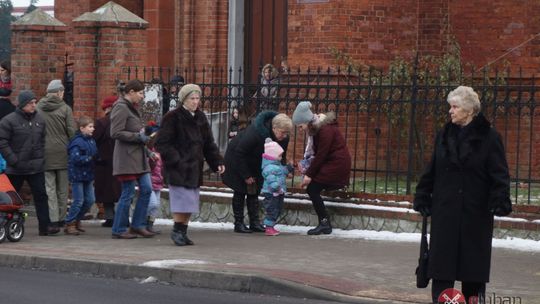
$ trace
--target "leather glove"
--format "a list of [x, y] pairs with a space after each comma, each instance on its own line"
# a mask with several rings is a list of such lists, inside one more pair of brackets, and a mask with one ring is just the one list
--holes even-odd
[[508, 207], [504, 205], [499, 205], [501, 206], [497, 206], [492, 209], [491, 208], [491, 213], [497, 216], [506, 216], [510, 214], [512, 212], [511, 205]]
[[431, 214], [431, 208], [427, 206], [419, 206], [417, 209], [418, 212], [424, 217], [429, 217]]

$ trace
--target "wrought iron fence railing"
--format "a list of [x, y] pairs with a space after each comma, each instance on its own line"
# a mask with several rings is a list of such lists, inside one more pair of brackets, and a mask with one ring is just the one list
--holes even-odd
[[[232, 109], [236, 108], [246, 117], [266, 109], [274, 110], [291, 115], [297, 103], [304, 100], [311, 100], [317, 112], [335, 111], [337, 115], [341, 129], [346, 139], [353, 161], [350, 186], [343, 191], [394, 194], [410, 194], [414, 192], [415, 185], [432, 152], [434, 135], [448, 119], [447, 94], [459, 85], [471, 85], [479, 95], [484, 113], [503, 137], [512, 179], [511, 189], [514, 203], [525, 204], [539, 204], [540, 184], [540, 125], [538, 118], [537, 102], [539, 95], [534, 77], [510, 77], [511, 73], [468, 73], [458, 70], [443, 74], [437, 71], [421, 70], [413, 65], [410, 70], [389, 71], [385, 73], [371, 69], [363, 71], [335, 68], [290, 70], [269, 82], [244, 83], [242, 69], [215, 68], [195, 70], [176, 68], [126, 68], [118, 78], [125, 80], [137, 78], [146, 82], [162, 83], [164, 98], [174, 99], [178, 84], [170, 79], [179, 79], [174, 75], [181, 75], [187, 83], [198, 83], [203, 90], [202, 108], [207, 114], [219, 146], [224, 153], [228, 140], [227, 131]], [[296, 162], [302, 158], [305, 136], [296, 130], [292, 134], [287, 157]], [[296, 175], [291, 182], [297, 184], [300, 178]]]

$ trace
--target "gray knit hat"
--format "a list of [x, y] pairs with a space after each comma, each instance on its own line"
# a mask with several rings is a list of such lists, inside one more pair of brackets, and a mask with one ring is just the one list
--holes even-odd
[[36, 98], [35, 94], [30, 90], [21, 90], [18, 96], [18, 108], [22, 109], [23, 108], [31, 101]]
[[292, 122], [296, 125], [302, 124], [306, 124], [312, 121], [314, 116], [314, 115], [310, 109], [312, 104], [308, 101], [301, 101], [297, 106], [293, 114], [292, 118]]
[[47, 93], [56, 93], [64, 90], [64, 87], [61, 80], [59, 79], [53, 79], [48, 85], [47, 89]]
[[194, 92], [198, 92], [200, 96], [201, 94], [202, 96], [202, 91], [200, 87], [198, 85], [194, 84], [187, 84], [183, 86], [182, 87], [178, 94], [178, 98], [180, 103], [183, 104], [185, 99], [191, 94]]

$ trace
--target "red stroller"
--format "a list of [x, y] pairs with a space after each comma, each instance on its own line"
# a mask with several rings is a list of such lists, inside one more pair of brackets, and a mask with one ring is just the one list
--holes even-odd
[[8, 178], [5, 174], [0, 174], [0, 244], [7, 238], [10, 242], [18, 242], [24, 237], [24, 222], [27, 214], [20, 211], [23, 206], [23, 201], [13, 187]]

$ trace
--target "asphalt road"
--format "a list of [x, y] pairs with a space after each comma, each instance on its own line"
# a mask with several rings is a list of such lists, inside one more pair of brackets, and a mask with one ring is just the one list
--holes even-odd
[[272, 303], [287, 304], [329, 304], [337, 302], [316, 301], [305, 299], [260, 295], [181, 287], [158, 282], [148, 283], [143, 283], [133, 280], [117, 280], [77, 274], [60, 273], [36, 270], [25, 270], [12, 268], [0, 267], [0, 303], [25, 304], [56, 304], [60, 303], [95, 304], [182, 304], [186, 303], [207, 304], [268, 304]]

